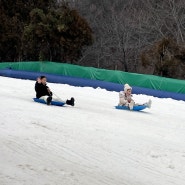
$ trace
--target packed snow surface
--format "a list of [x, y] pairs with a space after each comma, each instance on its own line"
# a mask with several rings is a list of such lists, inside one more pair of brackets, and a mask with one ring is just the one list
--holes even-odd
[[36, 81], [0, 77], [0, 185], [185, 185], [185, 102], [171, 99], [162, 99], [150, 96], [133, 94], [136, 103], [144, 103], [150, 99], [152, 100], [152, 107], [139, 112], [123, 110], [117, 110], [114, 106], [118, 104], [118, 93], [105, 90], [100, 88], [94, 89], [90, 87], [76, 87], [63, 84], [47, 83], [52, 91], [63, 99], [75, 98], [76, 102], [74, 107], [66, 105], [64, 107], [50, 106], [34, 102], [32, 98], [35, 97], [34, 85]]

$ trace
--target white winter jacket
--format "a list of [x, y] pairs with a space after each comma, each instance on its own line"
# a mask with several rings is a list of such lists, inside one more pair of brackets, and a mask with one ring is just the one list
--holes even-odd
[[120, 91], [119, 94], [119, 105], [128, 105], [131, 101], [134, 102], [133, 98], [132, 100], [132, 95], [127, 96], [124, 91]]

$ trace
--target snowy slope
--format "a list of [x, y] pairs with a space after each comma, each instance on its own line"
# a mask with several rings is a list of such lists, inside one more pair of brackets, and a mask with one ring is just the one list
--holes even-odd
[[114, 105], [118, 104], [118, 92], [110, 92], [103, 89], [95, 89], [88, 87], [75, 87], [63, 84], [48, 84], [51, 89], [63, 99], [74, 96], [76, 100], [76, 106], [72, 107], [68, 106], [62, 107], [49, 106], [33, 102], [32, 99], [35, 95], [34, 88], [34, 81], [0, 77], [0, 171], [0, 185], [181, 185], [185, 184], [185, 102], [168, 99], [162, 99], [151, 97], [144, 95], [134, 95], [135, 101], [139, 103], [147, 101], [150, 98], [153, 102], [151, 109], [146, 109], [141, 112], [134, 112], [114, 109]]

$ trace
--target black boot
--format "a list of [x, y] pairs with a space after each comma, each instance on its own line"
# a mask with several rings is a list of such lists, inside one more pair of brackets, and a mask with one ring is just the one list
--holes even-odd
[[74, 106], [74, 101], [75, 101], [73, 97], [71, 99], [71, 106]]
[[50, 95], [47, 99], [47, 105], [50, 105], [52, 100], [52, 97]]
[[73, 97], [71, 99], [66, 101], [66, 104], [73, 106], [74, 106], [74, 101], [75, 101]]

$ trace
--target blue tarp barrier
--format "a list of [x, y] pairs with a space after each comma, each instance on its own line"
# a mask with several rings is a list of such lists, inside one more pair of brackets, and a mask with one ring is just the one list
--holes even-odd
[[[115, 83], [103, 81], [87, 79], [83, 78], [58, 75], [57, 75], [46, 73], [35, 72], [23, 71], [7, 69], [2, 69], [4, 70], [0, 70], [0, 76], [2, 76], [14, 78], [25, 79], [36, 80], [36, 78], [42, 75], [46, 76], [47, 77], [47, 81], [53, 83], [59, 83], [73, 85], [71, 86], [90, 87], [96, 88], [98, 87], [106, 89], [106, 90], [119, 92], [119, 91], [123, 90], [123, 85]], [[155, 97], [164, 98], [171, 98], [177, 100], [181, 100], [185, 101], [185, 94], [170, 92], [158, 90], [150, 89], [141, 87], [133, 86], [132, 85], [133, 93], [134, 94], [141, 94], [150, 95]]]

